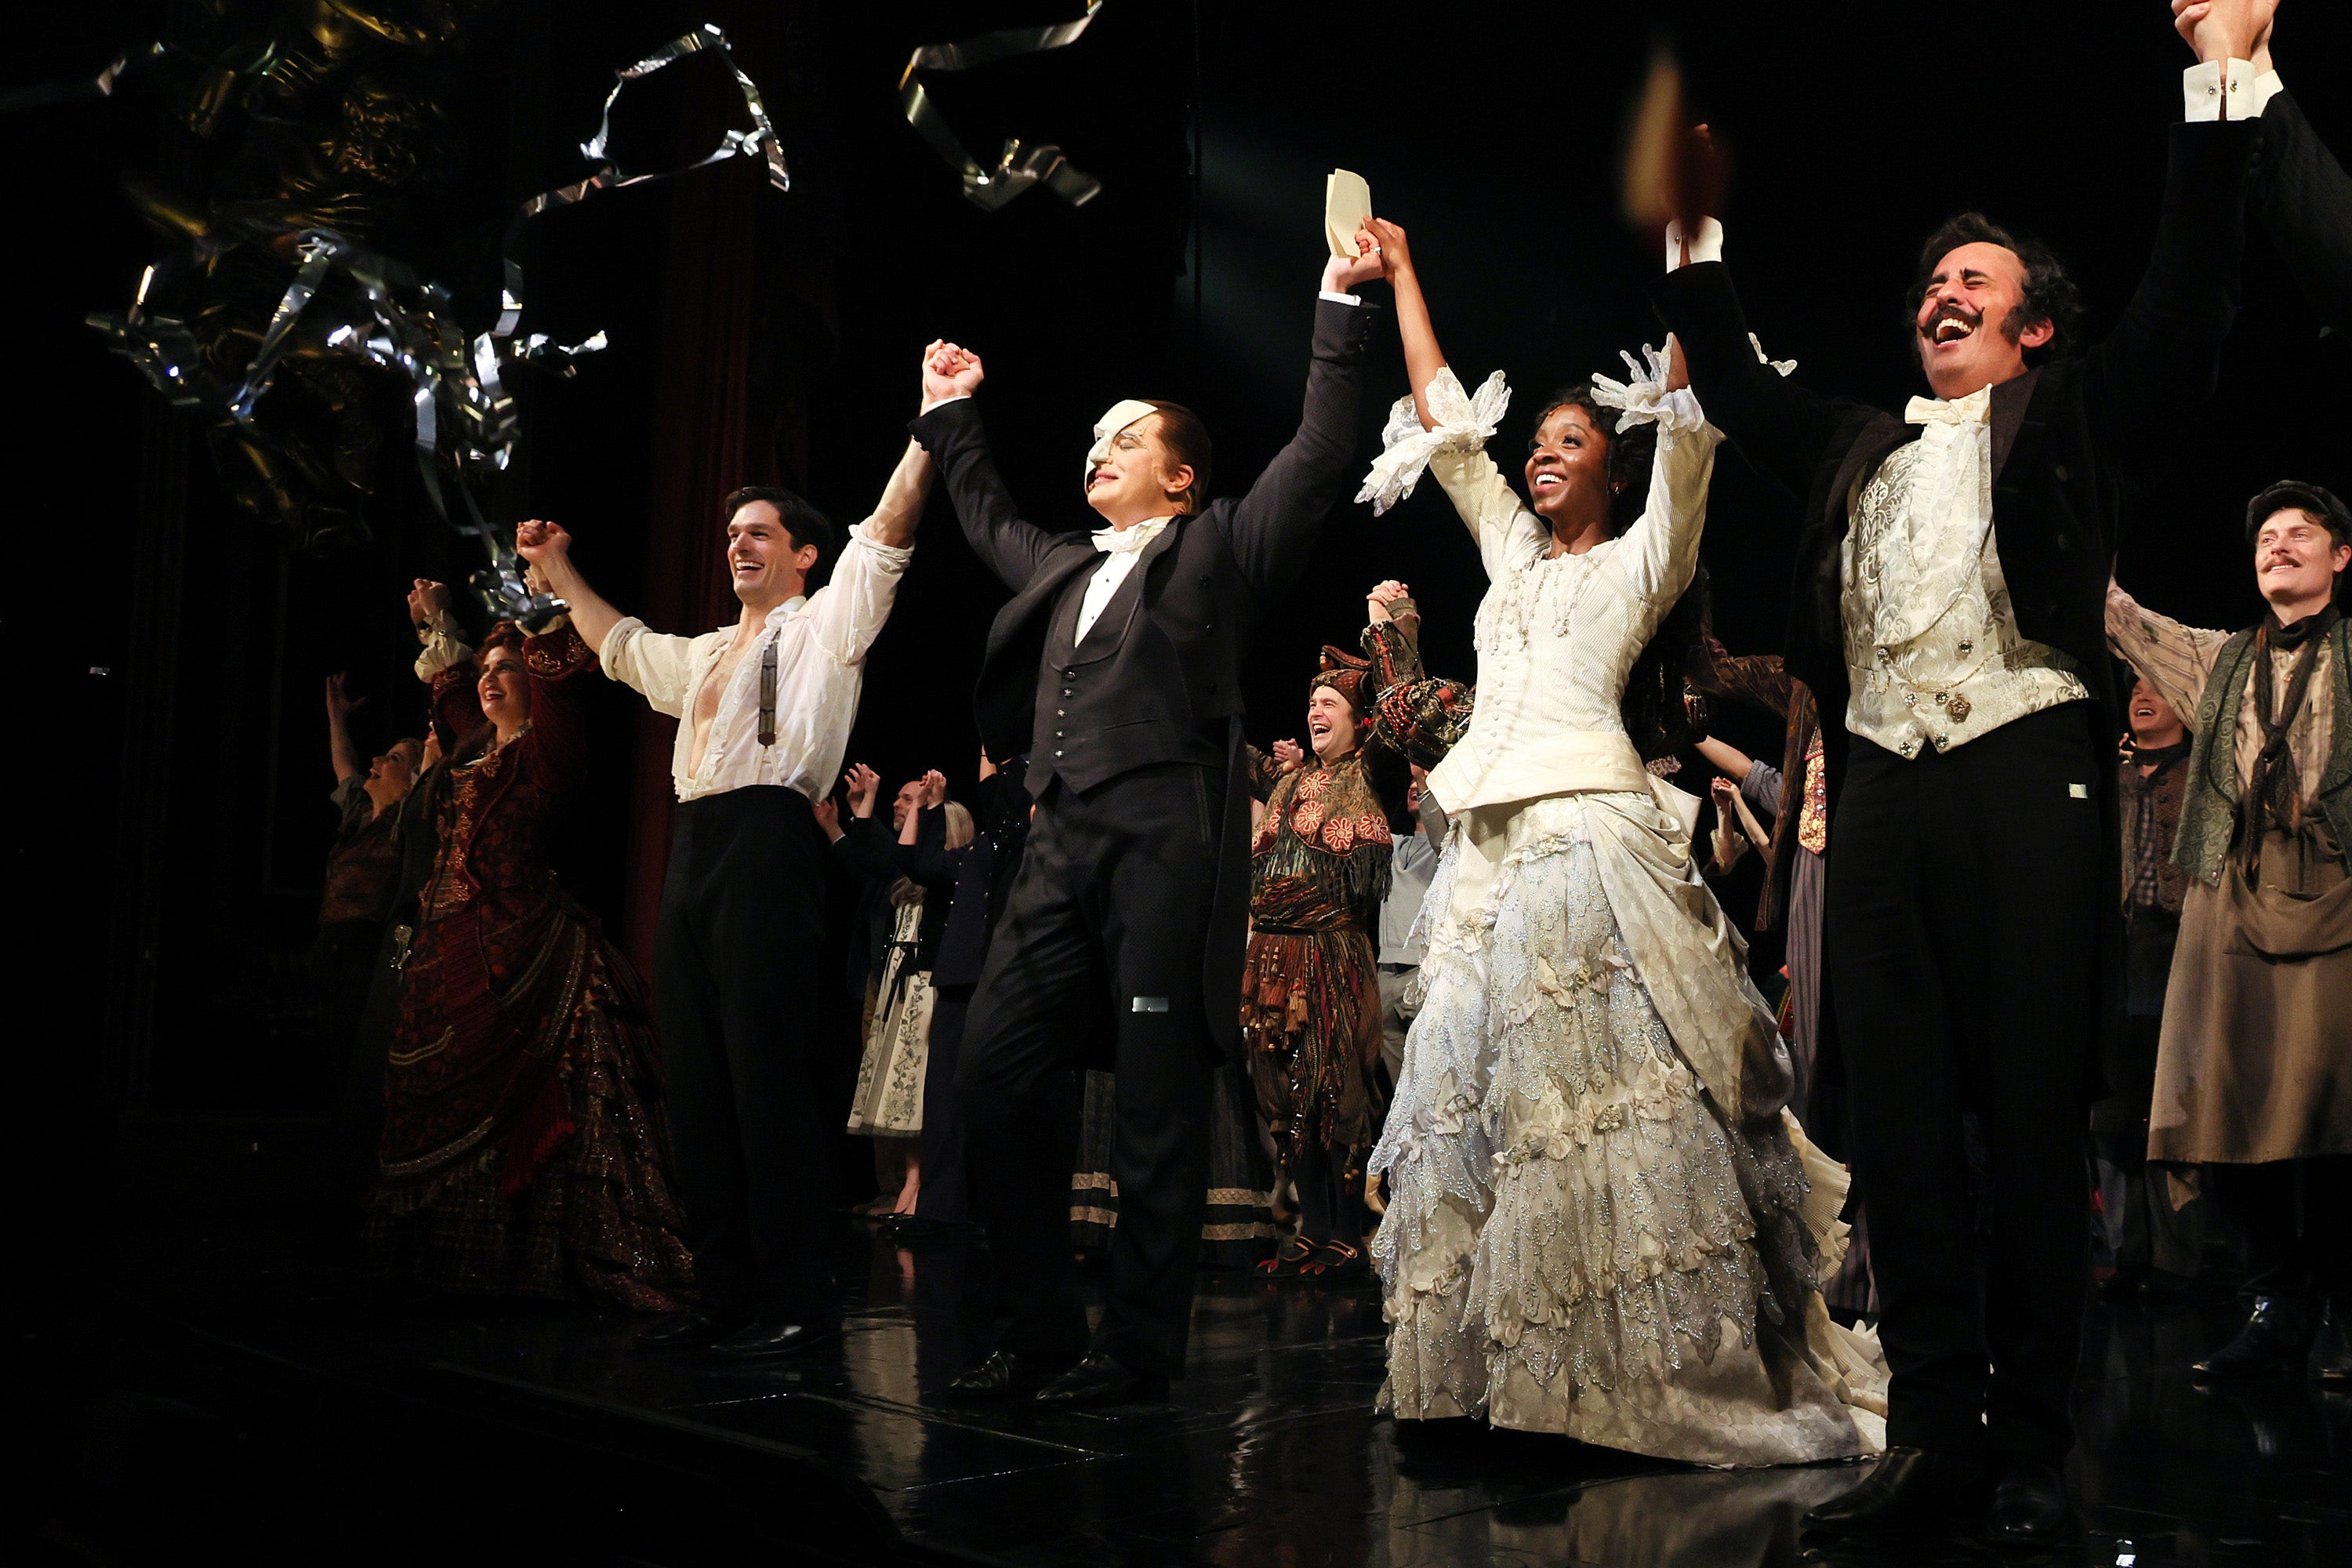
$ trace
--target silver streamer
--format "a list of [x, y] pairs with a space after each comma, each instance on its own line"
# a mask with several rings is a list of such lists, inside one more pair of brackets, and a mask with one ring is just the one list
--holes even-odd
[[909, 123], [950, 168], [960, 172], [965, 196], [987, 211], [996, 211], [1040, 183], [1074, 206], [1083, 205], [1101, 191], [1101, 182], [1068, 163], [1056, 144], [1028, 145], [1008, 137], [994, 165], [982, 166], [970, 153], [929, 97], [917, 75], [923, 70], [961, 71], [973, 69], [1013, 58], [1066, 47], [1082, 37], [1107, 0], [1089, 0], [1083, 16], [1046, 26], [1003, 29], [959, 42], [921, 46], [915, 50], [899, 83], [903, 110]]
[[[506, 366], [527, 361], [569, 377], [575, 358], [608, 346], [601, 330], [579, 345], [558, 346], [541, 332], [516, 338], [525, 305], [525, 276], [514, 255], [524, 225], [542, 212], [579, 202], [594, 194], [667, 178], [737, 156], [763, 155], [772, 185], [790, 189], [783, 155], [757, 86], [735, 61], [721, 29], [707, 24], [618, 72], [597, 132], [581, 150], [598, 168], [581, 181], [532, 196], [509, 219], [501, 247], [502, 291], [499, 315], [490, 331], [469, 337], [449, 319], [450, 294], [402, 262], [324, 227], [299, 234], [297, 269], [240, 381], [232, 385], [206, 371], [186, 323], [148, 309], [160, 267], [147, 268], [129, 311], [88, 319], [170, 401], [248, 427], [314, 298], [331, 272], [349, 277], [368, 306], [365, 318], [341, 321], [323, 334], [324, 348], [403, 373], [412, 384], [415, 449], [428, 500], [446, 522], [480, 541], [490, 564], [469, 579], [490, 615], [535, 628], [566, 609], [562, 602], [529, 587], [508, 527], [489, 522], [475, 497], [475, 484], [509, 468], [518, 437], [517, 411], [502, 378]], [[711, 153], [680, 168], [626, 174], [605, 154], [612, 110], [626, 87], [688, 56], [718, 51], [735, 76], [754, 128], [730, 131]], [[444, 486], [457, 491], [465, 515], [452, 516]], [[176, 259], [201, 266], [202, 256]]]

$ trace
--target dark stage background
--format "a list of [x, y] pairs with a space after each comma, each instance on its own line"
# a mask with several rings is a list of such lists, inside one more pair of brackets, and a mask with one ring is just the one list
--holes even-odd
[[[2184, 50], [2156, 0], [2085, 8], [1993, 2], [1952, 14], [1878, 5], [1654, 6], [1634, 16], [1483, 5], [1325, 8], [1113, 0], [1080, 44], [930, 89], [975, 149], [1010, 133], [1058, 142], [1106, 190], [1075, 211], [1042, 191], [985, 215], [898, 117], [897, 76], [913, 45], [1075, 12], [1076, 4], [864, 6], [515, 3], [487, 7], [460, 104], [467, 153], [433, 258], [478, 325], [495, 283], [489, 245], [513, 202], [583, 172], [577, 153], [614, 68], [705, 18], [726, 26], [779, 120], [795, 185], [780, 196], [742, 160], [552, 216], [533, 235], [533, 329], [568, 342], [604, 327], [614, 345], [569, 381], [526, 379], [523, 461], [493, 500], [499, 516], [562, 519], [599, 588], [666, 630], [707, 630], [731, 609], [718, 568], [718, 496], [747, 479], [797, 483], [846, 526], [868, 510], [915, 410], [918, 349], [943, 335], [984, 353], [991, 427], [1011, 483], [1047, 525], [1090, 524], [1076, 483], [1092, 416], [1121, 395], [1171, 395], [1203, 410], [1217, 436], [1217, 489], [1242, 489], [1293, 426], [1318, 267], [1321, 174], [1341, 163], [1368, 175], [1380, 210], [1410, 228], [1448, 352], [1467, 383], [1503, 368], [1520, 397], [1507, 451], [1539, 395], [1661, 334], [1644, 302], [1657, 254], [1616, 216], [1620, 128], [1654, 39], [1678, 42], [1697, 106], [1735, 153], [1729, 250], [1764, 344], [1808, 382], [1894, 405], [1917, 388], [1899, 303], [1920, 237], [1950, 211], [1975, 205], [2055, 243], [2084, 285], [2095, 337], [2126, 300], [2148, 246]], [[21, 752], [12, 779], [19, 1113], [37, 1253], [66, 1268], [121, 1215], [236, 1226], [295, 1206], [335, 1069], [307, 1005], [303, 965], [331, 822], [320, 681], [341, 668], [367, 694], [363, 746], [419, 727], [401, 590], [477, 564], [427, 516], [406, 459], [386, 464], [365, 549], [314, 557], [232, 508], [194, 432], [103, 350], [81, 317], [123, 305], [155, 245], [114, 192], [125, 170], [203, 184], [213, 158], [139, 89], [0, 117], [0, 156], [14, 177], [11, 468], [17, 484], [5, 591]], [[2180, 411], [2177, 467], [2158, 476], [2120, 571], [2142, 600], [2199, 624], [2236, 626], [2257, 613], [2237, 523], [2243, 497], [2282, 474], [2352, 489], [2345, 343], [2323, 336], [2259, 237], [2220, 395]], [[1354, 642], [1365, 587], [1401, 575], [1423, 602], [1432, 668], [1470, 676], [1469, 619], [1483, 585], [1473, 548], [1433, 485], [1383, 519], [1342, 506], [1307, 577], [1263, 629], [1250, 675], [1253, 739], [1294, 734], [1318, 644]], [[968, 789], [977, 757], [968, 693], [986, 624], [1002, 598], [936, 504], [891, 622], [874, 651], [851, 755], [898, 781], [930, 765]], [[642, 954], [667, 835], [667, 727], [616, 687], [600, 703], [598, 766], [562, 858], [567, 880]], [[1738, 651], [1777, 647], [1794, 504], [1725, 454], [1706, 549], [1720, 634]], [[125, 43], [193, 27], [205, 7], [187, 3], [20, 11], [5, 86], [92, 75]], [[695, 67], [632, 97], [614, 149], [629, 167], [661, 167], [707, 144], [728, 103], [724, 77]], [[2322, 133], [2352, 149], [2352, 22], [2307, 2], [2286, 7], [2279, 64]], [[1361, 426], [1364, 458], [1404, 375], [1384, 327]], [[806, 970], [812, 1005], [846, 1011], [839, 953], [778, 954]], [[1732, 711], [1720, 732], [1777, 755], [1769, 721]], [[842, 1099], [856, 1066], [844, 1017]], [[865, 1156], [842, 1139], [845, 1181]]]

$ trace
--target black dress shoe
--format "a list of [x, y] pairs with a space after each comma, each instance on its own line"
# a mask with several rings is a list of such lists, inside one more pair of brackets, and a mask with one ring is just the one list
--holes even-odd
[[1165, 1404], [1168, 1391], [1168, 1379], [1134, 1371], [1106, 1353], [1097, 1352], [1044, 1384], [1034, 1396], [1036, 1404], [1065, 1409], [1087, 1408], [1144, 1404]]
[[2347, 1336], [2340, 1315], [2331, 1308], [2322, 1318], [2310, 1352], [2310, 1372], [2323, 1384], [2338, 1390], [2352, 1383], [2352, 1336]]
[[816, 1324], [766, 1321], [755, 1321], [709, 1343], [709, 1354], [730, 1359], [750, 1360], [785, 1354], [801, 1350], [826, 1336]]
[[740, 1320], [722, 1320], [706, 1312], [689, 1310], [665, 1315], [635, 1334], [637, 1344], [653, 1348], [706, 1345], [740, 1323]]
[[1050, 1367], [1036, 1357], [1001, 1349], [953, 1379], [947, 1388], [947, 1397], [952, 1403], [973, 1404], [1011, 1399], [1033, 1394], [1050, 1375]]
[[2225, 1379], [2276, 1376], [2301, 1370], [2309, 1339], [2300, 1305], [2285, 1298], [2266, 1295], [2256, 1297], [2244, 1326], [2227, 1346], [2191, 1367], [2199, 1379]]
[[2073, 1540], [2077, 1523], [2059, 1469], [2046, 1461], [2020, 1456], [2011, 1458], [1996, 1487], [1986, 1518], [1986, 1534], [1996, 1546], [2047, 1546]]
[[1974, 1534], [1979, 1530], [1992, 1479], [1990, 1464], [1980, 1456], [1911, 1447], [1891, 1447], [1867, 1479], [1807, 1513], [1805, 1528], [1827, 1534]]

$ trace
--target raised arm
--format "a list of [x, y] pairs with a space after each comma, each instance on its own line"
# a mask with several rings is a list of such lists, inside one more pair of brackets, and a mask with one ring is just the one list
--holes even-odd
[[2250, 166], [2261, 139], [2261, 120], [2225, 117], [2250, 107], [2251, 70], [2245, 64], [2265, 26], [2264, 7], [2231, 0], [2189, 30], [2200, 61], [2185, 85], [2185, 121], [2170, 128], [2166, 182], [2155, 245], [2139, 283], [2107, 338], [2086, 354], [2086, 399], [2097, 437], [2136, 456], [2160, 457], [2175, 440], [2183, 405], [2200, 403], [2214, 388], [2221, 351], [2239, 306]]
[[912, 541], [932, 484], [936, 467], [921, 445], [910, 439], [886, 487], [876, 512], [848, 534], [830, 580], [809, 601], [814, 639], [842, 664], [855, 664], [863, 658], [888, 617], [912, 554]]
[[[2278, 250], [2309, 305], [2326, 325], [2337, 331], [2352, 330], [2352, 175], [2319, 137], [2276, 75], [2272, 54], [2270, 25], [2275, 6], [2264, 6], [2253, 18], [2260, 29], [2249, 58], [2257, 79], [2252, 94], [2260, 121], [2260, 151], [2252, 173], [2249, 197], [2255, 216]], [[2196, 28], [2211, 15], [2210, 0], [2174, 0], [2178, 27], [2194, 48]]]
[[325, 683], [325, 700], [329, 731], [331, 762], [339, 785], [363, 774], [366, 771], [352, 744], [348, 729], [348, 715], [366, 700], [349, 697], [345, 686], [346, 675], [339, 672], [327, 676]]
[[560, 617], [546, 629], [524, 641], [521, 653], [531, 692], [530, 723], [523, 740], [548, 763], [551, 777], [567, 784], [583, 780], [589, 761], [586, 676], [597, 664], [597, 657], [566, 617]]
[[1393, 292], [1398, 328], [1405, 359], [1409, 384], [1423, 429], [1435, 430], [1438, 422], [1430, 403], [1430, 384], [1447, 366], [1412, 258], [1407, 234], [1399, 225], [1376, 217], [1368, 220], [1368, 226], [1382, 251]]
[[2193, 719], [2210, 673], [2230, 639], [2229, 633], [2189, 626], [2145, 608], [2111, 579], [2105, 603], [2105, 628], [2109, 647], [2183, 717]]
[[1321, 521], [1346, 493], [1354, 458], [1354, 439], [1370, 312], [1350, 291], [1362, 282], [1384, 275], [1385, 262], [1370, 232], [1358, 231], [1359, 256], [1352, 262], [1333, 258], [1326, 267], [1315, 311], [1312, 355], [1299, 428], [1235, 504], [1226, 521], [1226, 542], [1244, 575], [1263, 598], [1287, 589], [1312, 555]]
[[602, 655], [605, 640], [614, 626], [627, 617], [593, 592], [570, 556], [572, 537], [561, 524], [533, 519], [516, 525], [516, 552], [539, 570], [553, 594], [567, 602], [572, 626], [592, 652]]
[[1669, 232], [1669, 270], [1654, 292], [1654, 305], [1681, 348], [1691, 385], [1715, 426], [1738, 446], [1750, 461], [1800, 498], [1809, 495], [1820, 464], [1859, 410], [1801, 387], [1766, 362], [1752, 338], [1739, 298], [1720, 256], [1721, 226], [1709, 219], [1704, 235], [1688, 247], [1689, 263], [1679, 233]]
[[922, 369], [923, 409], [908, 428], [937, 466], [963, 532], [983, 564], [1014, 593], [1024, 588], [1051, 549], [1055, 537], [1025, 520], [993, 463], [975, 395], [985, 378], [981, 358], [953, 343], [935, 341], [925, 352]]

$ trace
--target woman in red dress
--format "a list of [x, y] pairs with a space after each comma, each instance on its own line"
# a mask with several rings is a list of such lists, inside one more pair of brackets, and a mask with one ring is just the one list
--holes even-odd
[[440, 843], [405, 966], [401, 1015], [388, 1065], [381, 1168], [371, 1199], [368, 1236], [376, 1269], [453, 1291], [607, 1303], [635, 1310], [669, 1310], [690, 1292], [691, 1263], [667, 1175], [669, 1157], [649, 1002], [641, 981], [591, 914], [559, 886], [544, 857], [549, 831], [586, 766], [582, 678], [597, 660], [567, 623], [532, 637], [502, 622], [488, 637], [478, 665], [460, 659], [432, 676], [435, 715], [446, 733], [465, 735], [425, 805]]

